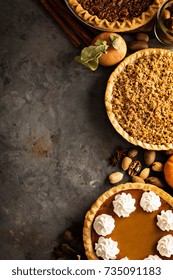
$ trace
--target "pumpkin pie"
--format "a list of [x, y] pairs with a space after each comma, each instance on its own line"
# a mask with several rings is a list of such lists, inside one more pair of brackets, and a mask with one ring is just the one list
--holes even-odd
[[139, 51], [129, 56], [121, 62], [111, 75], [108, 81], [105, 94], [105, 104], [108, 116], [114, 128], [128, 141], [135, 145], [137, 145], [149, 150], [167, 150], [173, 148], [173, 81], [173, 52], [168, 50], [151, 48], [149, 49]]
[[66, 1], [74, 13], [81, 19], [85, 22], [94, 27], [101, 30], [105, 30], [115, 32], [122, 32], [136, 29], [149, 22], [156, 14], [160, 5], [165, 1], [163, 0], [132, 0], [134, 1], [126, 0], [112, 0], [114, 1], [106, 0], [94, 0], [90, 1], [82, 0], [66, 0]]
[[83, 232], [83, 238], [86, 255], [89, 260], [107, 259], [116, 260], [124, 259], [129, 260], [142, 260], [146, 259], [157, 260], [161, 259], [173, 260], [173, 198], [169, 194], [155, 186], [150, 184], [136, 183], [126, 183], [112, 188], [101, 195], [91, 207], [87, 213], [85, 218]]

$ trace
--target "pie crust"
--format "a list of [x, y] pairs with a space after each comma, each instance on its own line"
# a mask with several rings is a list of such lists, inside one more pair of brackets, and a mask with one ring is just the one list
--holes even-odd
[[[145, 191], [152, 191], [162, 199], [163, 199], [164, 203], [168, 205], [172, 211], [173, 203], [173, 197], [161, 189], [155, 186], [150, 184], [136, 183], [129, 183], [131, 182], [123, 184], [117, 186], [110, 189], [106, 192], [101, 195], [91, 207], [89, 211], [87, 213], [85, 217], [83, 231], [83, 240], [84, 244], [85, 252], [86, 255], [89, 260], [97, 260], [99, 259], [96, 255], [95, 251], [93, 247], [92, 236], [94, 230], [93, 229], [93, 223], [98, 211], [105, 202], [113, 196], [113, 197], [117, 194], [121, 192], [136, 191], [136, 192]], [[156, 224], [155, 217], [151, 219], [153, 219]], [[121, 218], [124, 219], [130, 219], [128, 218]], [[128, 230], [127, 232], [124, 234], [128, 234]], [[165, 236], [168, 233], [164, 233]], [[128, 222], [126, 220], [124, 223]], [[171, 231], [171, 235], [172, 233], [173, 231]], [[134, 212], [137, 211], [136, 209]], [[145, 214], [148, 215], [148, 213]]]
[[96, 15], [92, 15], [86, 10], [85, 10], [77, 0], [66, 0], [72, 10], [76, 15], [86, 23], [96, 28], [104, 31], [119, 32], [123, 32], [133, 30], [138, 28], [144, 25], [154, 18], [160, 6], [164, 1], [165, 0], [154, 0], [153, 3], [149, 7], [147, 11], [143, 12], [140, 16], [132, 18], [133, 19], [125, 19], [121, 21], [119, 20], [115, 20], [111, 22], [106, 19], [101, 19]]
[[105, 105], [108, 116], [113, 126], [119, 134], [132, 144], [137, 145], [149, 150], [167, 150], [173, 148], [173, 113], [172, 109], [173, 103], [173, 86], [172, 82], [173, 76], [173, 52], [163, 49], [150, 48], [152, 49], [141, 50], [129, 56], [122, 61], [112, 73], [108, 81], [105, 94]]

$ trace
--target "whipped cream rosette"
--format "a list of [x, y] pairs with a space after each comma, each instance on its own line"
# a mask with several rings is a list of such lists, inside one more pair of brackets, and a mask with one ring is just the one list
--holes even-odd
[[162, 231], [166, 231], [173, 230], [173, 212], [171, 210], [167, 210], [167, 211], [162, 210], [160, 215], [157, 215], [157, 225]]
[[171, 234], [167, 234], [169, 235], [164, 236], [159, 240], [157, 245], [157, 249], [162, 257], [163, 256], [170, 258], [168, 257], [171, 257], [173, 254], [173, 236]]
[[97, 216], [94, 221], [93, 226], [94, 229], [98, 235], [106, 236], [106, 235], [110, 234], [113, 230], [115, 226], [115, 221], [111, 215], [106, 214], [102, 214], [98, 216]]
[[99, 237], [98, 242], [99, 243], [95, 243], [95, 247], [96, 253], [97, 256], [103, 258], [104, 260], [115, 259], [116, 259], [116, 256], [119, 252], [118, 245], [119, 244], [111, 239], [112, 238]]
[[135, 204], [136, 200], [133, 198], [132, 198], [131, 194], [121, 193], [122, 194], [117, 194], [112, 203], [113, 203], [113, 207], [114, 207], [113, 211], [120, 217], [129, 217], [130, 214], [136, 209]]
[[143, 209], [143, 210], [148, 212], [152, 212], [156, 210], [158, 210], [161, 205], [160, 197], [157, 195], [152, 191], [147, 191], [143, 193], [140, 201], [140, 205]]

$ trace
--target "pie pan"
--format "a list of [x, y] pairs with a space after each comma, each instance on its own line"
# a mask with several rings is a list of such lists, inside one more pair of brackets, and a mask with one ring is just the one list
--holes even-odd
[[102, 31], [119, 32], [125, 32], [129, 31], [134, 30], [146, 24], [154, 18], [160, 6], [164, 1], [165, 0], [154, 0], [152, 5], [151, 3], [148, 9], [139, 16], [131, 19], [126, 19], [122, 21], [120, 21], [116, 20], [111, 22], [106, 19], [101, 19], [96, 15], [92, 15], [86, 10], [85, 10], [77, 0], [65, 0], [65, 1], [67, 5], [77, 18], [87, 25], [88, 25], [94, 28]]
[[[173, 148], [173, 133], [172, 129], [173, 123], [173, 113], [172, 109], [173, 101], [173, 85], [172, 81], [173, 75], [173, 52], [163, 49], [153, 48], [139, 51], [129, 56], [122, 61], [113, 72], [108, 80], [105, 95], [105, 105], [108, 117], [113, 126], [120, 135], [129, 142], [137, 146], [150, 150], [168, 150]], [[128, 77], [128, 79], [124, 81], [124, 86], [128, 87], [127, 83], [133, 83], [134, 85], [130, 85], [131, 97], [123, 100], [121, 105], [116, 105], [121, 102], [117, 99], [129, 95], [129, 87], [123, 91], [119, 85], [119, 80], [121, 80], [124, 72], [131, 67], [135, 69], [135, 62], [138, 67], [134, 78]], [[124, 124], [124, 128], [121, 123], [123, 117], [118, 115], [114, 108], [120, 106], [119, 113], [120, 115], [124, 106], [126, 109], [127, 114], [126, 119], [129, 120], [132, 118], [128, 125]], [[143, 115], [149, 114], [148, 120], [143, 119], [138, 117], [140, 111], [142, 116]], [[131, 116], [136, 109], [136, 120]], [[144, 138], [142, 134], [147, 133], [148, 129], [148, 138]], [[144, 109], [140, 110], [141, 106], [141, 102], [143, 102]], [[121, 92], [119, 97], [118, 95], [119, 87]], [[149, 71], [148, 76], [145, 76], [146, 72]], [[168, 60], [170, 62], [168, 67], [167, 64]], [[136, 130], [131, 128], [136, 126]], [[152, 140], [143, 140], [149, 138]], [[139, 81], [135, 79], [139, 77]], [[164, 119], [160, 123], [160, 119]], [[138, 100], [137, 97], [137, 90], [138, 92]], [[141, 75], [142, 79], [138, 76]], [[147, 63], [145, 67], [145, 61]], [[151, 91], [151, 96], [149, 95]]]

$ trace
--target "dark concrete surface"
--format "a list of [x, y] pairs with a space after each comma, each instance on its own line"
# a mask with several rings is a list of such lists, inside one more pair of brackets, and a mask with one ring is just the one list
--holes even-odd
[[74, 222], [83, 221], [85, 213], [100, 194], [110, 188], [107, 178], [108, 174], [114, 170], [107, 162], [117, 143], [128, 147], [132, 146], [116, 133], [108, 120], [104, 105], [104, 94], [107, 81], [113, 68], [100, 68], [94, 73], [75, 62], [74, 57], [80, 52], [69, 41], [57, 24], [53, 21], [38, 1], [28, 0], [24, 1], [18, 0], [0, 0], [0, 7], [0, 259], [51, 259], [53, 247], [57, 244], [59, 235]]

